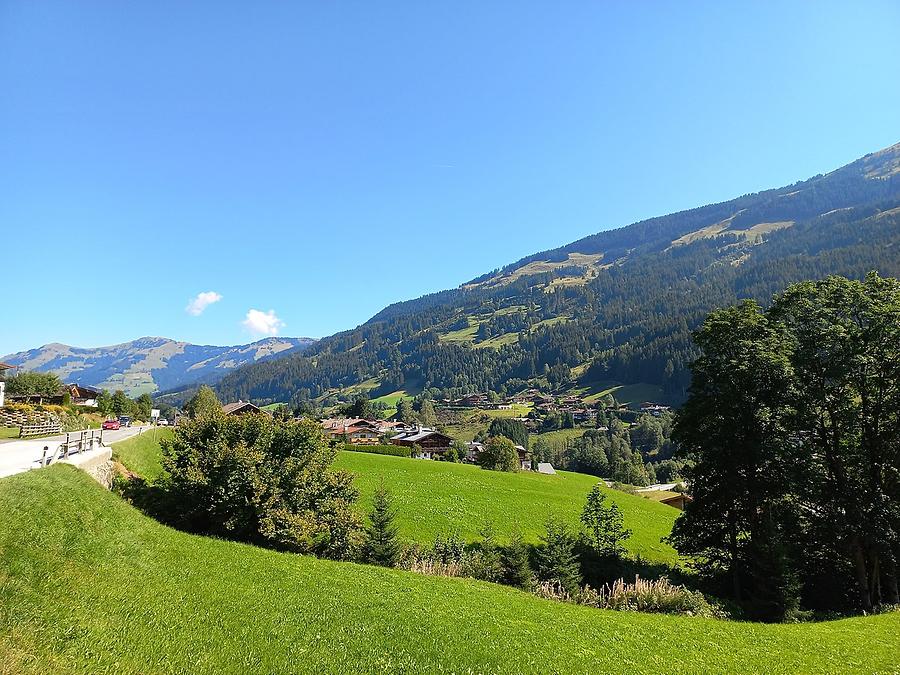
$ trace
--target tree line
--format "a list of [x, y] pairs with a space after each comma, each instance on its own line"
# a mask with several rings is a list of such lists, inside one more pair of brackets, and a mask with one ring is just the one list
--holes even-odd
[[838, 277], [792, 285], [766, 309], [751, 300], [712, 313], [693, 337], [701, 354], [694, 364], [689, 396], [677, 419], [674, 434], [682, 456], [692, 461], [688, 473], [693, 501], [676, 523], [671, 539], [680, 553], [690, 556], [698, 570], [756, 619], [781, 620], [812, 611], [872, 611], [880, 605], [897, 604], [900, 551], [900, 282], [871, 273], [862, 282]]

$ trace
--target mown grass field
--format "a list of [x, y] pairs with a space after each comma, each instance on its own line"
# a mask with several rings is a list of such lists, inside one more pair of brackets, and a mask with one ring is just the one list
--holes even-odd
[[402, 571], [325, 561], [180, 533], [154, 522], [71, 466], [60, 465], [0, 480], [0, 673], [161, 673], [550, 672], [565, 673], [638, 672], [892, 672], [897, 666], [900, 613], [812, 625], [757, 625], [703, 619], [604, 611], [542, 600], [513, 589], [474, 581], [426, 577]]
[[120, 462], [131, 471], [152, 482], [162, 474], [163, 470], [161, 461], [162, 457], [160, 441], [165, 438], [171, 438], [175, 431], [170, 428], [158, 428], [146, 431], [141, 434], [119, 442], [112, 445], [114, 459]]
[[[334, 467], [354, 472], [361, 493], [360, 508], [368, 513], [374, 492], [382, 479], [392, 494], [402, 537], [424, 544], [432, 543], [436, 536], [454, 532], [467, 541], [477, 540], [484, 525], [490, 522], [501, 539], [507, 539], [517, 527], [528, 541], [536, 543], [551, 512], [576, 527], [587, 494], [598, 479], [583, 474], [564, 472], [551, 476], [529, 472], [507, 473], [486, 471], [476, 466], [345, 451], [340, 451]], [[677, 560], [676, 551], [659, 540], [669, 534], [679, 512], [673, 508], [615, 490], [605, 490], [608, 497], [622, 509], [626, 526], [635, 532], [626, 544], [630, 552], [652, 562], [674, 564]], [[149, 432], [113, 445], [114, 457], [130, 470], [152, 481], [162, 472], [159, 440], [173, 430], [167, 429]]]
[[[423, 543], [431, 543], [437, 535], [453, 531], [468, 541], [476, 540], [485, 523], [490, 522], [501, 539], [507, 538], [518, 527], [528, 541], [536, 543], [551, 513], [576, 526], [587, 495], [598, 479], [582, 474], [561, 472], [554, 476], [525, 472], [513, 474], [487, 471], [475, 466], [341, 451], [336, 462], [336, 467], [347, 469], [356, 475], [364, 509], [369, 510], [372, 496], [382, 478], [392, 495], [402, 536]], [[668, 535], [679, 512], [671, 507], [618, 491], [606, 490], [607, 497], [622, 509], [626, 526], [635, 532], [626, 544], [630, 552], [653, 562], [676, 563], [676, 551], [659, 540]]]

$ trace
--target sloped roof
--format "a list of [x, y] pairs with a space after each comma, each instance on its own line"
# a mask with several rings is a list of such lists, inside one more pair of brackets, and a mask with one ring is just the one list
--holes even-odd
[[420, 428], [410, 432], [404, 433], [394, 437], [391, 441], [403, 441], [416, 442], [435, 435], [450, 439], [450, 437], [431, 429], [424, 429]]
[[238, 401], [233, 403], [226, 404], [222, 406], [222, 411], [225, 415], [232, 414], [247, 408], [251, 408], [255, 412], [261, 412], [261, 410], [255, 405], [249, 402]]

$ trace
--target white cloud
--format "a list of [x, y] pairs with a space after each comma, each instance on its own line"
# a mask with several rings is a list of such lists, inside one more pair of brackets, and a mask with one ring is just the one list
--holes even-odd
[[193, 316], [200, 316], [208, 306], [221, 300], [223, 296], [213, 291], [207, 291], [200, 293], [190, 301], [185, 310], [189, 314]]
[[247, 312], [245, 320], [241, 323], [249, 332], [255, 335], [275, 336], [285, 325], [277, 316], [273, 310], [265, 312], [255, 309], [251, 309]]

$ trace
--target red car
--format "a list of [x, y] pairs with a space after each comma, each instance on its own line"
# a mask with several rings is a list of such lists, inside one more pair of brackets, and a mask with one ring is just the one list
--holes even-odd
[[102, 430], [119, 430], [121, 426], [119, 420], [105, 420], [102, 424]]

